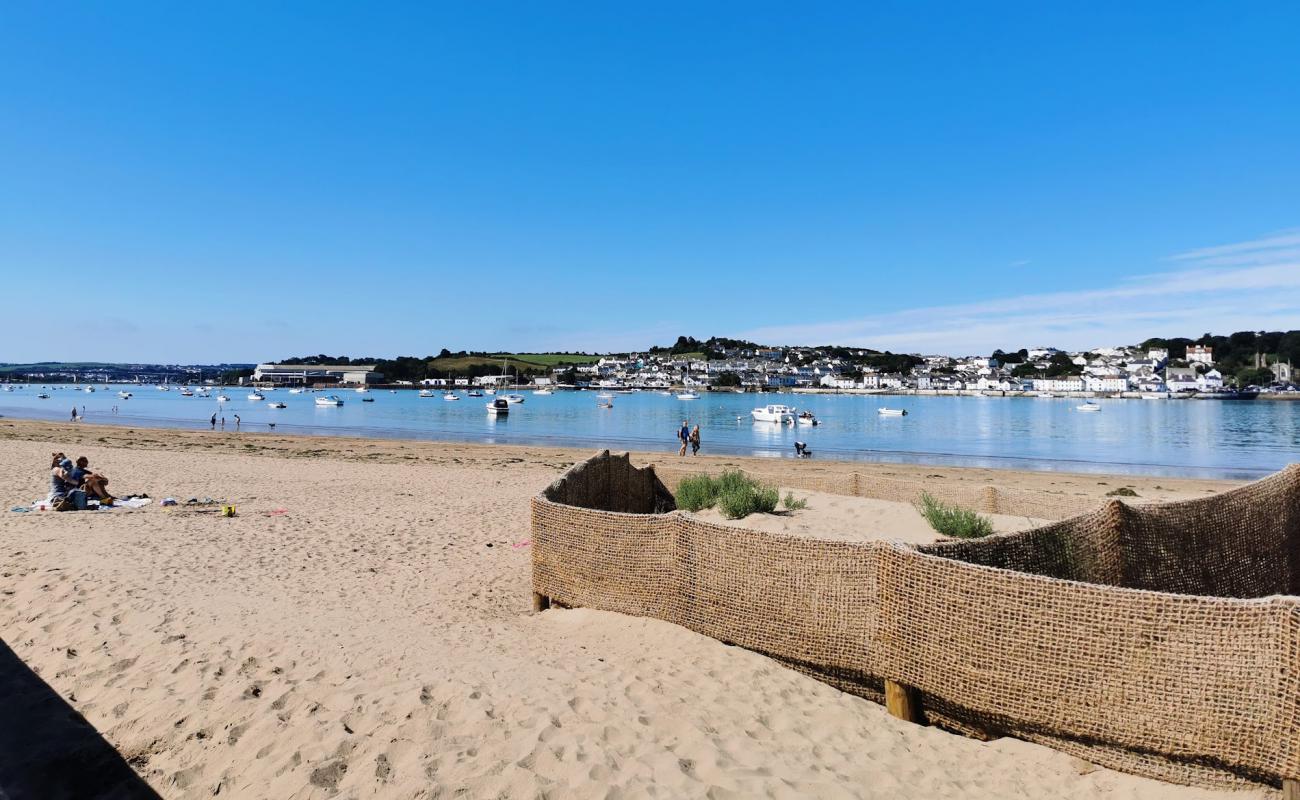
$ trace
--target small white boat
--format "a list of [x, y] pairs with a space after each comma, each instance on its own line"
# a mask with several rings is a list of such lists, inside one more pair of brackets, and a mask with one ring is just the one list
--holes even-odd
[[[84, 392], [89, 393], [94, 393], [95, 391], [94, 387], [90, 387], [88, 386], [83, 389]], [[12, 388], [7, 387], [5, 391], [12, 391]]]
[[272, 392], [276, 390], [276, 387], [270, 386], [259, 390], [259, 391], [266, 392]]
[[277, 409], [283, 409], [287, 407], [286, 403], [280, 402], [273, 402], [268, 405], [268, 408]]
[[49, 399], [50, 395], [46, 393], [39, 393], [37, 396], [38, 399]]
[[612, 400], [602, 400], [597, 403], [597, 407], [604, 409], [613, 409], [613, 404]]
[[170, 391], [170, 387], [169, 387], [165, 385], [159, 385], [156, 387], [159, 391], [163, 391], [165, 392]]
[[302, 393], [303, 389], [301, 388], [293, 388], [289, 389], [289, 394], [298, 394]]
[[122, 391], [118, 391], [118, 397], [122, 399], [130, 399], [132, 396], [132, 392]]
[[229, 402], [230, 398], [223, 394], [219, 394], [216, 399], [220, 403]]
[[510, 404], [521, 404], [525, 402], [525, 398], [521, 395], [512, 393], [505, 396], [506, 401]]
[[192, 397], [196, 394], [194, 392], [188, 389], [182, 389], [179, 394], [184, 397]]
[[419, 390], [418, 397], [423, 398], [431, 398], [435, 396], [435, 393], [427, 389]]
[[1097, 412], [1101, 410], [1101, 408], [1098, 404], [1091, 402], [1087, 402], [1083, 404], [1075, 407], [1075, 411], [1086, 412]]
[[247, 395], [247, 399], [250, 401], [260, 401], [265, 400], [265, 396], [260, 392], [255, 391]]
[[495, 388], [489, 388], [484, 390], [485, 394], [491, 396], [496, 395], [497, 391]]
[[362, 394], [369, 393], [369, 388], [363, 386], [355, 389], [355, 393], [360, 393]]
[[595, 396], [599, 399], [612, 399], [614, 394], [607, 392], [602, 391]]
[[1142, 400], [1165, 400], [1169, 399], [1169, 394], [1166, 392], [1149, 392], [1140, 394]]
[[879, 416], [897, 417], [906, 416], [908, 412], [904, 409], [897, 409], [881, 407], [877, 410]]
[[453, 392], [448, 392], [443, 395], [442, 399], [445, 401], [457, 401], [461, 399], [460, 397]]
[[760, 408], [756, 408], [751, 411], [751, 415], [754, 421], [761, 422], [768, 422], [783, 423], [795, 416], [796, 410], [792, 407], [780, 404], [770, 404]]
[[537, 389], [532, 392], [533, 395], [538, 396], [548, 396], [553, 394], [552, 390], [546, 389]]
[[509, 403], [503, 398], [497, 398], [485, 404], [488, 414], [494, 416], [506, 416], [509, 412]]
[[479, 398], [484, 396], [483, 392], [479, 390], [473, 389], [467, 392], [467, 396], [473, 398]]
[[344, 401], [336, 395], [329, 395], [315, 398], [315, 405], [320, 406], [338, 407], [344, 405]]
[[676, 395], [676, 399], [681, 400], [696, 400], [700, 399], [700, 395], [696, 393], [692, 392], [684, 392]]
[[1036, 396], [1041, 399], [1054, 399], [1059, 396], [1051, 392], [1045, 391], [1041, 391], [1036, 394]]
[[819, 420], [815, 416], [811, 411], [805, 411], [799, 413], [796, 420], [799, 425], [810, 426], [816, 426], [820, 424]]

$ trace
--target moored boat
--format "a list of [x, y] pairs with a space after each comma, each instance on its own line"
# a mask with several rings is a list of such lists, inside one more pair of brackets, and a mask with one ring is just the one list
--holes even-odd
[[792, 418], [796, 412], [794, 408], [781, 404], [770, 404], [763, 407], [752, 409], [751, 414], [754, 421], [761, 422], [769, 422], [782, 423]]
[[1075, 411], [1086, 412], [1097, 412], [1101, 410], [1100, 405], [1090, 401], [1075, 407]]
[[821, 423], [811, 411], [804, 411], [799, 413], [796, 420], [799, 425], [810, 426], [816, 426]]
[[485, 404], [488, 414], [492, 416], [506, 416], [509, 412], [509, 404], [505, 398], [497, 398]]
[[344, 401], [336, 395], [325, 395], [327, 396], [317, 397], [314, 400], [315, 405], [319, 406], [338, 407], [344, 405]]
[[277, 409], [283, 409], [287, 407], [286, 403], [280, 402], [273, 402], [268, 405], [268, 408]]
[[681, 400], [696, 400], [700, 399], [700, 395], [696, 393], [687, 391], [676, 395], [676, 399]]
[[510, 404], [521, 404], [525, 402], [525, 398], [521, 395], [512, 393], [505, 396], [506, 401]]
[[255, 391], [247, 395], [247, 399], [250, 401], [260, 401], [265, 400], [265, 396], [259, 391]]
[[906, 409], [898, 409], [882, 407], [877, 409], [878, 415], [890, 417], [897, 417], [906, 416], [908, 413]]

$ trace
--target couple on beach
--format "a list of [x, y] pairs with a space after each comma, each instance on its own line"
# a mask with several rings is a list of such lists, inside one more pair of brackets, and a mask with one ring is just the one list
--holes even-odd
[[103, 475], [90, 471], [88, 459], [83, 456], [78, 458], [75, 463], [62, 453], [53, 453], [50, 474], [50, 493], [48, 501], [56, 511], [85, 510], [88, 498], [93, 496], [103, 505], [112, 505], [113, 499], [106, 489], [108, 479]]
[[700, 426], [696, 425], [693, 429], [689, 427], [689, 420], [683, 420], [677, 435], [680, 443], [679, 456], [685, 456], [688, 445], [692, 448], [692, 455], [698, 455], [701, 442]]

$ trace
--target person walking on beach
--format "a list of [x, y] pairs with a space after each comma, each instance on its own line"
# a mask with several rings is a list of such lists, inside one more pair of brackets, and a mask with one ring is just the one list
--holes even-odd
[[689, 434], [689, 440], [691, 447], [693, 456], [697, 456], [701, 445], [701, 437], [699, 424], [696, 424]]
[[74, 424], [77, 420], [78, 414], [77, 408], [74, 406], [71, 411], [71, 420]]
[[241, 420], [239, 415], [235, 413], [234, 418], [237, 430], [239, 429]]
[[210, 420], [211, 429], [214, 430], [216, 429], [217, 418], [217, 414], [214, 412]]
[[220, 420], [220, 426], [223, 431], [225, 427], [225, 418], [223, 414]]
[[679, 456], [684, 456], [686, 452], [689, 442], [690, 430], [688, 420], [683, 420], [680, 428], [677, 434], [680, 443]]

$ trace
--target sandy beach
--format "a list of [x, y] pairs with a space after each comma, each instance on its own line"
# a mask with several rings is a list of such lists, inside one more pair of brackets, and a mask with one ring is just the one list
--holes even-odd
[[[882, 707], [835, 690], [757, 655], [660, 622], [583, 609], [530, 612], [528, 499], [590, 451], [37, 423], [0, 419], [0, 591], [0, 629], [7, 647], [112, 744], [142, 779], [163, 797], [710, 797], [1253, 798], [1266, 791], [1221, 792], [1171, 785], [1102, 769], [1045, 748], [1008, 738], [984, 743], [894, 720]], [[1040, 489], [1098, 497], [1124, 486], [1146, 499], [1200, 496], [1236, 485], [1227, 481], [1018, 472], [902, 465], [700, 457], [701, 465], [869, 474]], [[232, 519], [204, 505], [62, 514], [9, 512], [45, 494], [49, 453], [83, 455], [112, 479], [112, 488], [181, 500], [212, 498], [238, 507]], [[802, 535], [923, 539], [929, 535], [910, 506], [795, 491], [810, 502], [808, 511], [746, 522]], [[636, 463], [680, 462], [668, 443], [662, 453], [633, 453]], [[996, 519], [1001, 531], [1025, 526], [1031, 519]]]

